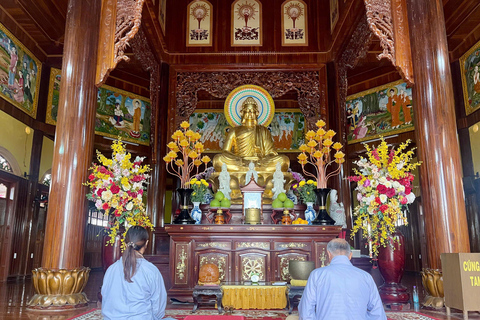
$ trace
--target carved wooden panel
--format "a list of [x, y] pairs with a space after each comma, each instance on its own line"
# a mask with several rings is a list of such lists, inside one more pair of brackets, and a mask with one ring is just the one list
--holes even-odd
[[188, 274], [190, 269], [189, 252], [189, 247], [190, 247], [188, 243], [175, 243], [175, 253], [173, 269], [174, 269], [174, 281], [175, 285], [183, 285], [181, 284], [188, 285]]
[[326, 247], [327, 247], [328, 242], [316, 242], [315, 245], [315, 255], [314, 253], [315, 261], [315, 266], [316, 268], [323, 267], [329, 264], [330, 262], [328, 256]]
[[270, 253], [268, 252], [263, 253], [256, 251], [243, 253], [237, 252], [235, 254], [235, 281], [249, 281], [252, 273], [256, 273], [259, 277], [259, 281], [270, 281]]
[[194, 111], [197, 105], [198, 100], [197, 93], [202, 90], [206, 91], [210, 94], [217, 98], [226, 98], [231, 91], [240, 85], [251, 84], [260, 86], [267, 90], [273, 98], [281, 97], [286, 93], [290, 91], [296, 91], [298, 95], [298, 104], [307, 121], [309, 127], [313, 127], [315, 123], [322, 115], [326, 115], [326, 100], [325, 85], [321, 85], [319, 71], [288, 72], [284, 71], [270, 72], [264, 71], [230, 72], [219, 71], [217, 72], [178, 72], [176, 76], [176, 89], [175, 104], [172, 104], [174, 109], [172, 114], [175, 114], [175, 126], [178, 126], [182, 121], [187, 120]]
[[289, 271], [289, 260], [307, 261], [311, 260], [309, 252], [291, 252], [283, 253], [276, 253], [274, 258], [275, 266], [274, 265], [275, 271], [275, 281], [290, 281], [291, 277]]

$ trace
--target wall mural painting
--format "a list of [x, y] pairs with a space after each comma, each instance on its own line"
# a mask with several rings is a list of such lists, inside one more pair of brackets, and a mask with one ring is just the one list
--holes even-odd
[[460, 64], [465, 107], [466, 115], [468, 115], [480, 108], [480, 40], [468, 51], [460, 58]]
[[[305, 118], [299, 109], [285, 109], [284, 110], [275, 112], [273, 119], [268, 127], [272, 134], [276, 149], [281, 152], [297, 152], [299, 147], [304, 143], [305, 135]], [[230, 127], [224, 115], [224, 110], [209, 110], [198, 109], [189, 118], [190, 126], [193, 130], [202, 134], [201, 142], [203, 143], [207, 152], [217, 152], [222, 149], [226, 133]]]
[[338, 0], [330, 0], [330, 19], [331, 33], [333, 34], [337, 21], [338, 23], [339, 15], [339, 7]]
[[0, 96], [4, 99], [32, 117], [36, 118], [41, 71], [41, 63], [28, 49], [0, 23]]
[[237, 0], [232, 3], [232, 18], [231, 16], [232, 24], [232, 35], [231, 46], [261, 46], [263, 41], [262, 36], [262, 7], [260, 2], [255, 0]]
[[213, 20], [213, 10], [212, 6], [209, 1], [203, 0], [193, 0], [187, 7], [187, 19], [188, 23], [187, 30], [187, 47], [192, 46], [212, 46], [212, 42]]
[[307, 7], [304, 1], [300, 0], [286, 0], [282, 5], [282, 31], [283, 29], [282, 44], [284, 46], [304, 46], [308, 45], [307, 24]]
[[[95, 132], [96, 134], [113, 138], [121, 137], [123, 140], [145, 145], [150, 145], [151, 115], [151, 107], [150, 100], [141, 96], [112, 87], [104, 85], [98, 89], [97, 100], [97, 105], [95, 125]], [[47, 108], [46, 122], [50, 124], [56, 125], [58, 108], [61, 76], [61, 70], [53, 68], [51, 70]]]
[[407, 87], [405, 82], [401, 80], [391, 83], [362, 92], [347, 97], [346, 108], [348, 131], [348, 143], [351, 144], [376, 138], [380, 136], [386, 136], [408, 131], [414, 130], [413, 120], [412, 95], [412, 89]]

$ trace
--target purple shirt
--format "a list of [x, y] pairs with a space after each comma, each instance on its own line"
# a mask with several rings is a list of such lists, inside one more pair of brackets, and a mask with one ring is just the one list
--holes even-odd
[[341, 255], [334, 257], [329, 266], [321, 268], [315, 269], [310, 275], [298, 308], [299, 312], [299, 320], [360, 320], [387, 319], [376, 285], [370, 274], [352, 265], [347, 256]]

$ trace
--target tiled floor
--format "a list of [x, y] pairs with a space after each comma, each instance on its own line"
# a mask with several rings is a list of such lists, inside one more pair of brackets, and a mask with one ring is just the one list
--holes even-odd
[[[76, 310], [64, 313], [31, 312], [26, 310], [27, 303], [34, 293], [31, 281], [30, 280], [15, 282], [0, 282], [0, 319], [11, 320], [29, 319], [34, 320], [64, 320], [76, 315], [84, 312], [89, 309]], [[103, 272], [92, 272], [85, 291], [91, 301], [88, 308], [91, 309], [97, 307], [97, 294], [103, 279]], [[439, 311], [422, 309], [418, 310], [425, 314], [441, 319], [463, 319], [462, 312], [453, 309], [450, 317], [446, 316], [445, 308]], [[420, 275], [406, 274], [401, 282], [411, 289], [415, 284], [419, 289], [420, 297], [420, 301], [422, 301], [424, 294], [421, 283]], [[192, 308], [192, 304], [176, 305], [168, 304], [167, 309], [188, 309]], [[480, 312], [469, 312], [469, 319], [476, 320], [480, 319]]]

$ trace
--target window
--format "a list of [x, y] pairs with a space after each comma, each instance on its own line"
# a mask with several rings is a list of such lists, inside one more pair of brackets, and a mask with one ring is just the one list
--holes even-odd
[[9, 164], [5, 158], [0, 155], [0, 170], [4, 170], [5, 171], [14, 173], [13, 172], [13, 171], [10, 164]]
[[88, 218], [87, 223], [90, 224], [97, 226], [107, 227], [108, 225], [108, 216], [103, 213], [104, 212], [97, 211], [95, 207], [89, 206]]
[[7, 186], [1, 183], [0, 184], [0, 199], [6, 199], [7, 197]]

